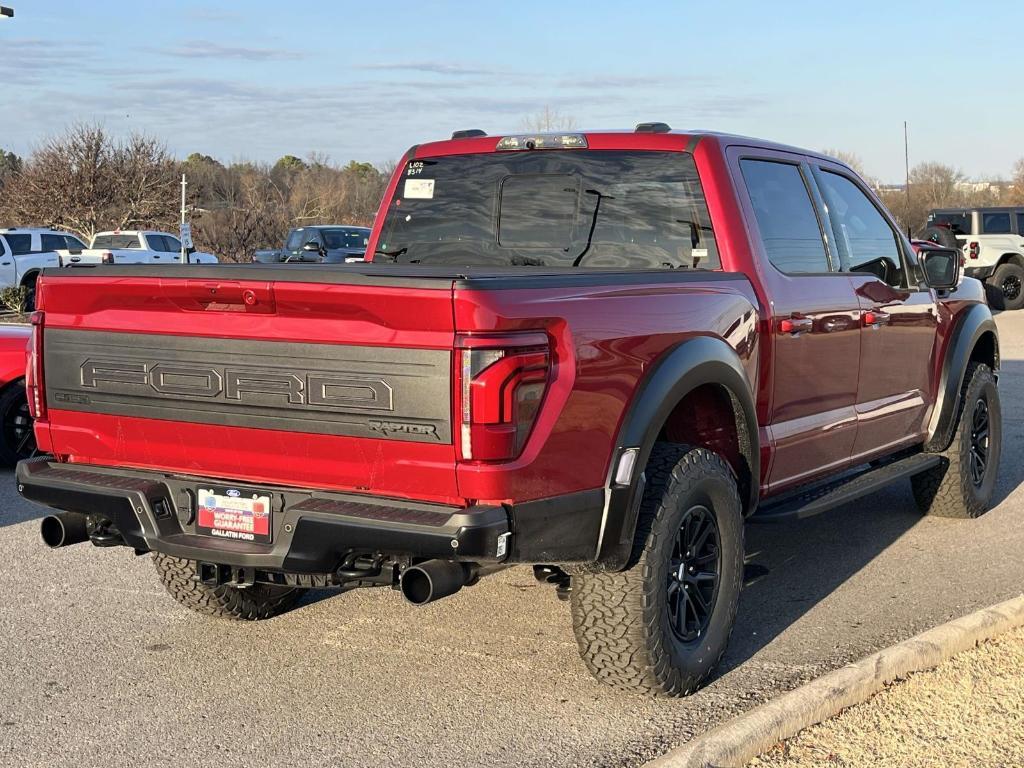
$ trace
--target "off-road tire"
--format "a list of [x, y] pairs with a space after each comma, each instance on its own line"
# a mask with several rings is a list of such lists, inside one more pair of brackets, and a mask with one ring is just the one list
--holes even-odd
[[[645, 469], [647, 482], [639, 514], [631, 559], [625, 571], [572, 576], [571, 608], [574, 631], [582, 660], [597, 680], [629, 692], [667, 696], [684, 696], [691, 693], [707, 678], [724, 653], [735, 619], [742, 580], [744, 552], [742, 508], [733, 471], [720, 456], [703, 448], [658, 443]], [[695, 505], [703, 505], [714, 517], [719, 538], [719, 580], [706, 631], [688, 644], [674, 634], [670, 620], [668, 588], [673, 550], [682, 520]]]
[[[942, 458], [940, 465], [911, 477], [911, 482], [915, 501], [922, 512], [932, 516], [969, 519], [979, 517], [989, 508], [996, 483], [1001, 447], [1001, 409], [995, 378], [990, 367], [982, 363], [973, 362], [967, 369], [961, 391], [961, 408], [955, 433], [950, 446], [939, 454]], [[989, 434], [986, 467], [981, 484], [977, 486], [971, 476], [970, 459], [972, 447], [972, 425], [976, 402], [984, 398], [988, 412]]]
[[199, 613], [226, 619], [252, 621], [270, 618], [291, 609], [302, 594], [303, 589], [260, 584], [241, 589], [227, 586], [208, 586], [196, 580], [196, 562], [159, 553], [153, 553], [153, 560], [160, 579], [170, 595], [183, 606]]
[[[986, 282], [986, 291], [990, 305], [995, 309], [1012, 311], [1024, 308], [1024, 268], [1014, 263], [1005, 263], [998, 266], [993, 274]], [[1004, 284], [1008, 281], [1015, 281], [1017, 288], [1016, 294], [1008, 297], [1004, 289]]]
[[[36, 448], [35, 439], [31, 432], [33, 428], [31, 417], [28, 412], [25, 387], [22, 381], [10, 383], [0, 394], [0, 465], [13, 466], [19, 461], [34, 455]], [[28, 429], [28, 433], [21, 432]]]

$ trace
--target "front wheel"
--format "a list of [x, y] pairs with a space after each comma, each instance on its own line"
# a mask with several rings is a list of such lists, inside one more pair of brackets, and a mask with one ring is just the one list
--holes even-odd
[[962, 392], [962, 408], [954, 437], [948, 448], [940, 454], [941, 464], [910, 478], [914, 496], [921, 511], [929, 515], [954, 518], [977, 518], [989, 508], [995, 487], [1001, 451], [1001, 407], [994, 374], [989, 366], [981, 363], [972, 363], [966, 372]]
[[1024, 308], [1024, 268], [1014, 263], [1005, 263], [998, 266], [988, 283], [988, 291], [990, 304], [996, 309], [1007, 310], [1015, 310]]
[[672, 444], [657, 444], [645, 470], [648, 482], [643, 498], [629, 567], [622, 572], [585, 574], [573, 577], [571, 604], [574, 629], [580, 653], [590, 672], [600, 681], [628, 691], [679, 697], [693, 692], [712, 671], [725, 650], [735, 620], [741, 584], [744, 552], [742, 508], [734, 475], [723, 458], [705, 449]]

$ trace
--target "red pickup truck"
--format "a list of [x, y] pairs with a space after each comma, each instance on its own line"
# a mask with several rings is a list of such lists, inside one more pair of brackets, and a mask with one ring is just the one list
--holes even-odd
[[23, 496], [62, 511], [42, 521], [42, 538], [53, 547], [84, 541], [152, 554], [160, 578], [177, 601], [206, 614], [245, 619], [269, 618], [291, 606], [305, 588], [382, 585], [399, 589], [412, 604], [429, 604], [508, 564], [526, 563], [570, 600], [581, 656], [596, 678], [625, 689], [673, 695], [689, 693], [710, 673], [727, 645], [742, 583], [745, 519], [808, 516], [908, 477], [922, 512], [970, 519], [984, 512], [992, 497], [1000, 451], [997, 333], [980, 282], [961, 276], [959, 253], [938, 247], [913, 247], [861, 179], [833, 158], [764, 141], [643, 124], [636, 131], [500, 136], [471, 131], [411, 149], [389, 183], [368, 245], [373, 263], [341, 266], [267, 265], [113, 266], [46, 272], [39, 283], [27, 383], [39, 447], [52, 456], [20, 463], [16, 477]]

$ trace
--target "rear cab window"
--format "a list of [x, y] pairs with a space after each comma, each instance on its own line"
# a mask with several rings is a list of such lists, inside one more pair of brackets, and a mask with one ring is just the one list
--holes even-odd
[[692, 155], [683, 152], [561, 149], [502, 152], [414, 159], [407, 163], [388, 206], [373, 260], [380, 262], [505, 266], [568, 267], [626, 269], [720, 269], [721, 264], [702, 189]]
[[94, 239], [92, 245], [92, 249], [141, 249], [139, 236], [135, 234], [130, 235], [126, 234], [110, 234], [108, 235], [97, 235]]

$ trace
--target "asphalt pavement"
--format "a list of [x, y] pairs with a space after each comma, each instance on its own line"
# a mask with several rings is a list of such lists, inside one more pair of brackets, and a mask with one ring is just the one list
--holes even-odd
[[124, 548], [100, 550], [86, 544], [51, 552], [39, 542], [37, 519], [44, 511], [18, 498], [10, 471], [0, 475], [0, 766], [99, 766], [491, 766], [633, 766], [784, 690], [937, 624], [1024, 592], [1024, 467], [1024, 312], [999, 315], [1004, 363], [1000, 382], [1004, 422], [1004, 449], [995, 509], [976, 522], [921, 518], [905, 483], [806, 522], [748, 526], [748, 578], [733, 639], [722, 668], [710, 684], [686, 700], [653, 700], [620, 694], [593, 682], [578, 659], [567, 607], [525, 567], [507, 570], [436, 604], [415, 610], [389, 589], [312, 593], [296, 610], [267, 622], [239, 624], [204, 618], [182, 609], [162, 590], [148, 557], [137, 557]]

